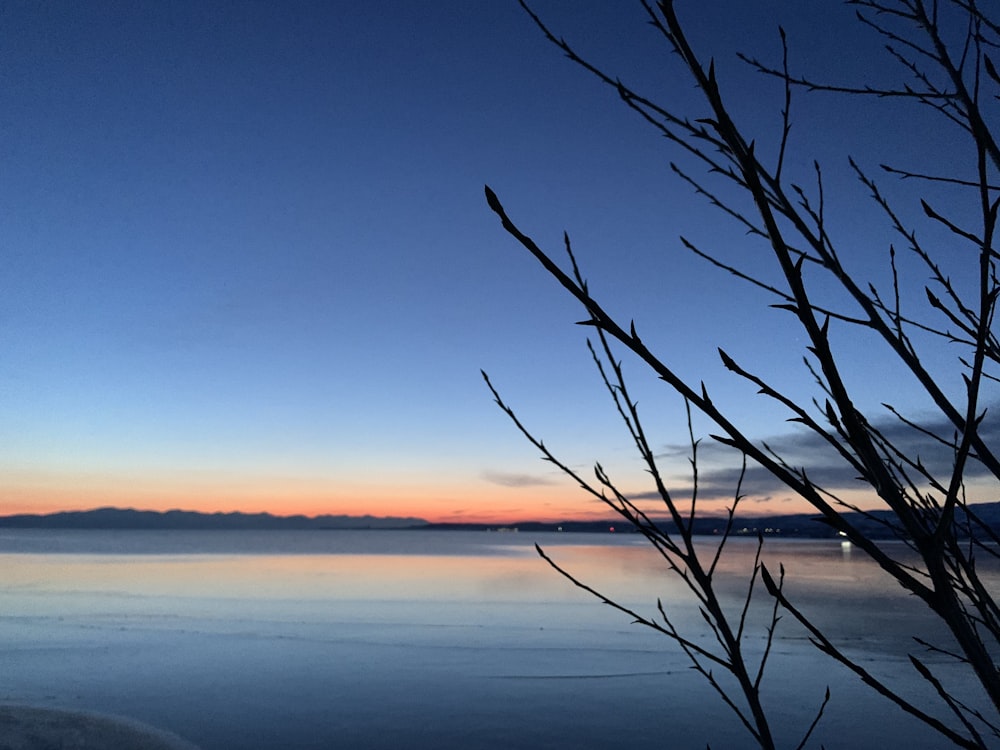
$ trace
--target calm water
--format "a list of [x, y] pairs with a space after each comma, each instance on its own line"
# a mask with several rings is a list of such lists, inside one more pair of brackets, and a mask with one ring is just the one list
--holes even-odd
[[[571, 586], [534, 554], [535, 541], [581, 578], [643, 612], [652, 614], [659, 596], [675, 621], [705, 643], [697, 609], [653, 553], [633, 536], [464, 532], [373, 531], [327, 532], [52, 532], [0, 531], [0, 676], [0, 700], [123, 714], [169, 729], [210, 750], [282, 748], [658, 748], [749, 747], [743, 732], [673, 645]], [[853, 549], [835, 542], [783, 540], [770, 545], [769, 560], [787, 565], [789, 592], [873, 671], [912, 682], [905, 655], [927, 616]], [[790, 621], [781, 622], [767, 693], [791, 748], [829, 684], [835, 697], [817, 737], [829, 748], [939, 748], [940, 743], [913, 732], [910, 722], [857, 685], [855, 679], [817, 655]], [[748, 540], [737, 540], [720, 576], [720, 586], [737, 600], [754, 547]], [[756, 626], [747, 635], [750, 649], [763, 647], [763, 632]]]

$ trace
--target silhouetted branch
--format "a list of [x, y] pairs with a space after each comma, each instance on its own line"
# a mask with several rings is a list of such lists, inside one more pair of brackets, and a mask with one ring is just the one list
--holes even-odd
[[[600, 464], [595, 465], [595, 483], [586, 482], [531, 435], [486, 380], [497, 402], [542, 455], [639, 530], [693, 594], [717, 652], [678, 632], [661, 601], [657, 604], [660, 620], [639, 617], [589, 588], [546, 559], [572, 582], [673, 639], [761, 747], [774, 747], [760, 692], [782, 608], [793, 615], [821, 651], [848, 668], [876, 691], [959, 747], [981, 747], [1000, 722], [961, 700], [916, 657], [913, 666], [934, 691], [953, 726], [908, 699], [846, 655], [793, 604], [763, 566], [759, 545], [739, 612], [731, 619], [719, 602], [712, 582], [734, 523], [749, 460], [811, 505], [825, 523], [855, 545], [944, 624], [955, 643], [943, 648], [917, 636], [921, 645], [955, 658], [978, 680], [996, 713], [1000, 712], [1000, 607], [977, 567], [976, 554], [1000, 557], [1000, 535], [976, 513], [966, 497], [967, 478], [985, 473], [1000, 483], [1000, 459], [984, 426], [1000, 359], [1000, 342], [994, 327], [1000, 288], [994, 239], [1000, 205], [996, 182], [1000, 159], [993, 109], [983, 107], [1000, 92], [1000, 74], [985, 50], [1000, 50], [1000, 26], [976, 0], [855, 0], [859, 22], [880, 37], [900, 79], [888, 86], [830, 84], [791, 71], [789, 39], [780, 27], [781, 63], [770, 67], [751, 55], [740, 55], [753, 69], [780, 82], [783, 95], [776, 164], [768, 168], [734, 116], [713, 61], [695, 51], [670, 0], [640, 0], [649, 21], [702, 95], [705, 110], [692, 117], [643, 96], [576, 52], [520, 0], [540, 31], [571, 60], [614, 91], [624, 103], [706, 171], [704, 180], [671, 162], [672, 173], [744, 231], [753, 253], [735, 265], [681, 237], [681, 244], [708, 264], [774, 296], [774, 306], [795, 316], [804, 345], [803, 361], [816, 397], [804, 399], [748, 370], [720, 349], [723, 366], [789, 412], [789, 420], [805, 427], [827, 462], [855, 475], [868, 493], [868, 509], [839, 495], [838, 485], [824, 487], [790, 454], [754, 439], [713, 400], [703, 383], [686, 380], [639, 336], [634, 322], [616, 318], [589, 290], [565, 233], [569, 273], [516, 224], [488, 186], [486, 200], [506, 231], [584, 308], [598, 345], [588, 342], [592, 359], [672, 524], [661, 526], [620, 491]], [[795, 90], [866, 96], [927, 107], [950, 134], [962, 137], [967, 157], [949, 175], [880, 165], [888, 173], [951, 193], [921, 200], [921, 217], [945, 238], [930, 245], [854, 159], [848, 163], [894, 231], [905, 239], [906, 253], [887, 247], [890, 291], [850, 270], [840, 256], [845, 243], [831, 227], [821, 166], [814, 160], [815, 187], [807, 190], [788, 180], [792, 102]], [[690, 444], [691, 494], [683, 509], [670, 493], [614, 349], [620, 345], [685, 401]], [[720, 543], [703, 559], [692, 538], [699, 504], [699, 445], [692, 428], [692, 409], [715, 423], [714, 441], [738, 451], [743, 463]], [[918, 384], [935, 415], [917, 419], [886, 403], [878, 418], [858, 406], [852, 360], [840, 356], [835, 329], [860, 331], [884, 346], [895, 367], [886, 383], [904, 379]], [[762, 656], [751, 670], [741, 650], [759, 574], [774, 601]], [[891, 534], [916, 555], [912, 559], [876, 542], [863, 521]], [[941, 375], [950, 372], [927, 342], [958, 346], [954, 383]], [[901, 266], [908, 261], [930, 274], [928, 285], [907, 286]], [[740, 692], [726, 692], [713, 671], [722, 667], [735, 677]], [[922, 459], [914, 439], [933, 455], [950, 452], [950, 464]], [[828, 692], [799, 747], [810, 739], [830, 698]], [[905, 437], [883, 425], [886, 413], [908, 429]], [[773, 264], [774, 275], [761, 270], [764, 258]]]

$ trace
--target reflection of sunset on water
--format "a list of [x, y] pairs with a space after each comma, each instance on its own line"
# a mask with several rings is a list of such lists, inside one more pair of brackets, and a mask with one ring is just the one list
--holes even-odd
[[[516, 533], [403, 531], [144, 532], [4, 530], [0, 535], [2, 663], [7, 694], [45, 705], [82, 709], [108, 707], [181, 734], [207, 750], [301, 748], [321, 750], [337, 743], [384, 750], [406, 746], [415, 725], [438, 747], [531, 748], [544, 736], [552, 748], [651, 742], [661, 736], [665, 704], [675, 733], [702, 739], [709, 725], [720, 746], [738, 746], [739, 731], [671, 643], [572, 586], [535, 554], [534, 542], [578, 578], [641, 612], [654, 617], [658, 598], [677, 626], [697, 634], [703, 623], [695, 602], [649, 546], [633, 534]], [[889, 588], [877, 568], [864, 557], [845, 558], [840, 541], [772, 540], [764, 548], [767, 565], [787, 565], [786, 590], [836, 637], [865, 654], [866, 664], [881, 671], [905, 671], [910, 627], [926, 616], [902, 591]], [[818, 695], [831, 682], [837, 699], [826, 720], [838, 740], [881, 738], [888, 747], [906, 724], [884, 721], [884, 710], [848, 676], [830, 670], [790, 620], [779, 624], [774, 670], [783, 679], [767, 684], [784, 706], [801, 706], [802, 695]], [[735, 538], [716, 573], [719, 593], [738, 610], [756, 543]], [[764, 594], [747, 619], [747, 648], [759, 648], [770, 602]], [[606, 707], [602, 713], [567, 711], [583, 702]], [[909, 750], [936, 750], [914, 738]], [[370, 726], [379, 726], [377, 743], [369, 735]], [[614, 717], [630, 715], [628, 727]]]

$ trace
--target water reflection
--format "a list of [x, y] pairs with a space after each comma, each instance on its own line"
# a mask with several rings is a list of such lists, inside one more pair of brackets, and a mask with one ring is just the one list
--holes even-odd
[[[533, 544], [537, 540], [560, 566], [610, 597], [651, 612], [659, 598], [679, 612], [694, 604], [684, 583], [652, 548], [637, 538], [599, 536], [560, 534], [519, 534], [516, 543], [495, 544], [490, 535], [446, 532], [446, 537], [413, 537], [414, 532], [366, 534], [361, 532], [334, 539], [339, 552], [316, 554], [301, 551], [331, 542], [329, 537], [299, 538], [283, 553], [233, 552], [234, 536], [225, 535], [217, 553], [114, 554], [104, 551], [98, 553], [0, 553], [5, 577], [0, 595], [5, 613], [56, 613], [70, 607], [82, 611], [99, 601], [123, 613], [140, 601], [151, 609], [241, 606], [252, 601], [254, 608], [288, 609], [293, 601], [332, 604], [348, 602], [463, 603], [481, 608], [490, 604], [589, 603], [593, 598], [568, 583], [536, 556]], [[878, 599], [880, 611], [920, 617], [920, 607], [863, 555], [854, 554], [848, 542], [782, 541], [766, 544], [763, 560], [776, 574], [779, 564], [786, 568], [786, 591], [819, 610], [818, 617], [834, 623], [849, 620], [842, 613], [864, 609]], [[737, 607], [746, 592], [756, 544], [752, 539], [733, 539], [721, 559], [716, 574], [717, 589]], [[204, 536], [175, 534], [168, 542], [182, 549], [209, 547]], [[704, 540], [702, 550], [710, 556], [715, 540]], [[383, 551], [360, 552], [374, 540]], [[116, 541], [89, 541], [104, 550]], [[68, 548], [64, 537], [55, 541], [60, 551]], [[244, 544], [257, 542], [252, 535], [241, 539]], [[171, 549], [161, 538], [161, 548]]]
[[[614, 746], [659, 747], [667, 726], [682, 746], [741, 746], [741, 733], [675, 648], [569, 584], [535, 555], [535, 541], [577, 577], [651, 616], [660, 597], [679, 627], [705, 635], [696, 604], [654, 550], [632, 535], [496, 534], [359, 532], [346, 534], [244, 535], [56, 535], [46, 552], [44, 535], [4, 534], [0, 542], [0, 634], [6, 699], [125, 713], [179, 732], [210, 750], [229, 749], [428, 746], [481, 748]], [[909, 635], [928, 621], [921, 608], [866, 559], [835, 540], [827, 542], [779, 540], [764, 549], [768, 566], [785, 565], [787, 593], [874, 668], [893, 674], [908, 674]], [[788, 620], [781, 622], [775, 657], [781, 679], [765, 683], [789, 715], [789, 730], [829, 683], [838, 699], [828, 715], [830, 746], [897, 746], [905, 724], [883, 719], [887, 709], [817, 655]], [[717, 572], [719, 588], [738, 613], [755, 549], [754, 540], [734, 539]], [[764, 596], [748, 627], [748, 648], [761, 647], [769, 604]], [[601, 705], [603, 711], [580, 712], [579, 705]], [[910, 750], [934, 747], [909, 738]], [[420, 726], [421, 744], [407, 733]]]

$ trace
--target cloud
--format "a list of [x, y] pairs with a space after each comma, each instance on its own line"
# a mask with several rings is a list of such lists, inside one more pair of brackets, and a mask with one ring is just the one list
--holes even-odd
[[[814, 484], [832, 493], [845, 493], [871, 490], [823, 438], [803, 426], [756, 441], [765, 444], [791, 466], [803, 469]], [[708, 438], [698, 444], [698, 497], [701, 502], [732, 503], [741, 474], [739, 453]], [[886, 413], [878, 418], [870, 418], [871, 424], [904, 455], [919, 459], [926, 469], [946, 484], [952, 465], [952, 454], [948, 448], [926, 434], [903, 423], [891, 414]], [[786, 503], [795, 499], [794, 493], [765, 469], [748, 460], [740, 491], [748, 503]], [[686, 466], [690, 453], [690, 445], [663, 445], [657, 454], [664, 472], [678, 471], [672, 477], [664, 476], [671, 496], [681, 505], [691, 497], [690, 475]], [[486, 481], [506, 487], [530, 487], [558, 484], [551, 476], [491, 471], [483, 471], [481, 477]], [[619, 487], [631, 501], [644, 505], [662, 503], [660, 495], [648, 485], [627, 482]], [[954, 427], [940, 415], [912, 419], [927, 432], [951, 441]], [[1000, 444], [1000, 420], [985, 419], [979, 431], [987, 444]], [[984, 465], [972, 459], [967, 466], [966, 477], [970, 482], [991, 475]], [[1000, 410], [1000, 403], [988, 409], [988, 418]], [[635, 491], [631, 491], [624, 484], [632, 485]]]
[[[823, 438], [804, 427], [797, 430], [769, 437], [761, 441], [792, 466], [803, 468], [812, 483], [831, 491], [859, 489], [867, 486]], [[914, 459], [918, 458], [931, 474], [947, 478], [952, 468], [952, 453], [949, 448], [920, 431], [906, 425], [890, 414], [871, 420], [871, 424], [904, 455]], [[739, 479], [738, 454], [728, 447], [707, 440], [699, 447], [699, 494], [706, 498], [732, 498]], [[742, 486], [744, 494], [755, 496], [785, 493], [789, 489], [766, 470], [750, 462], [747, 467]], [[954, 437], [954, 426], [942, 416], [915, 421], [923, 430], [949, 441]], [[979, 432], [987, 444], [996, 444], [1000, 437], [1000, 425], [994, 420], [985, 420]], [[990, 475], [989, 469], [973, 459], [967, 466], [966, 479], [972, 480]], [[685, 490], [677, 490], [682, 497]]]
[[655, 454], [655, 458], [678, 458], [689, 457], [691, 452], [691, 446], [689, 442], [684, 444], [666, 444], [662, 446], [660, 451]]
[[507, 472], [491, 471], [487, 470], [481, 473], [481, 478], [490, 483], [508, 487], [527, 487], [552, 485], [557, 482], [545, 476]]

